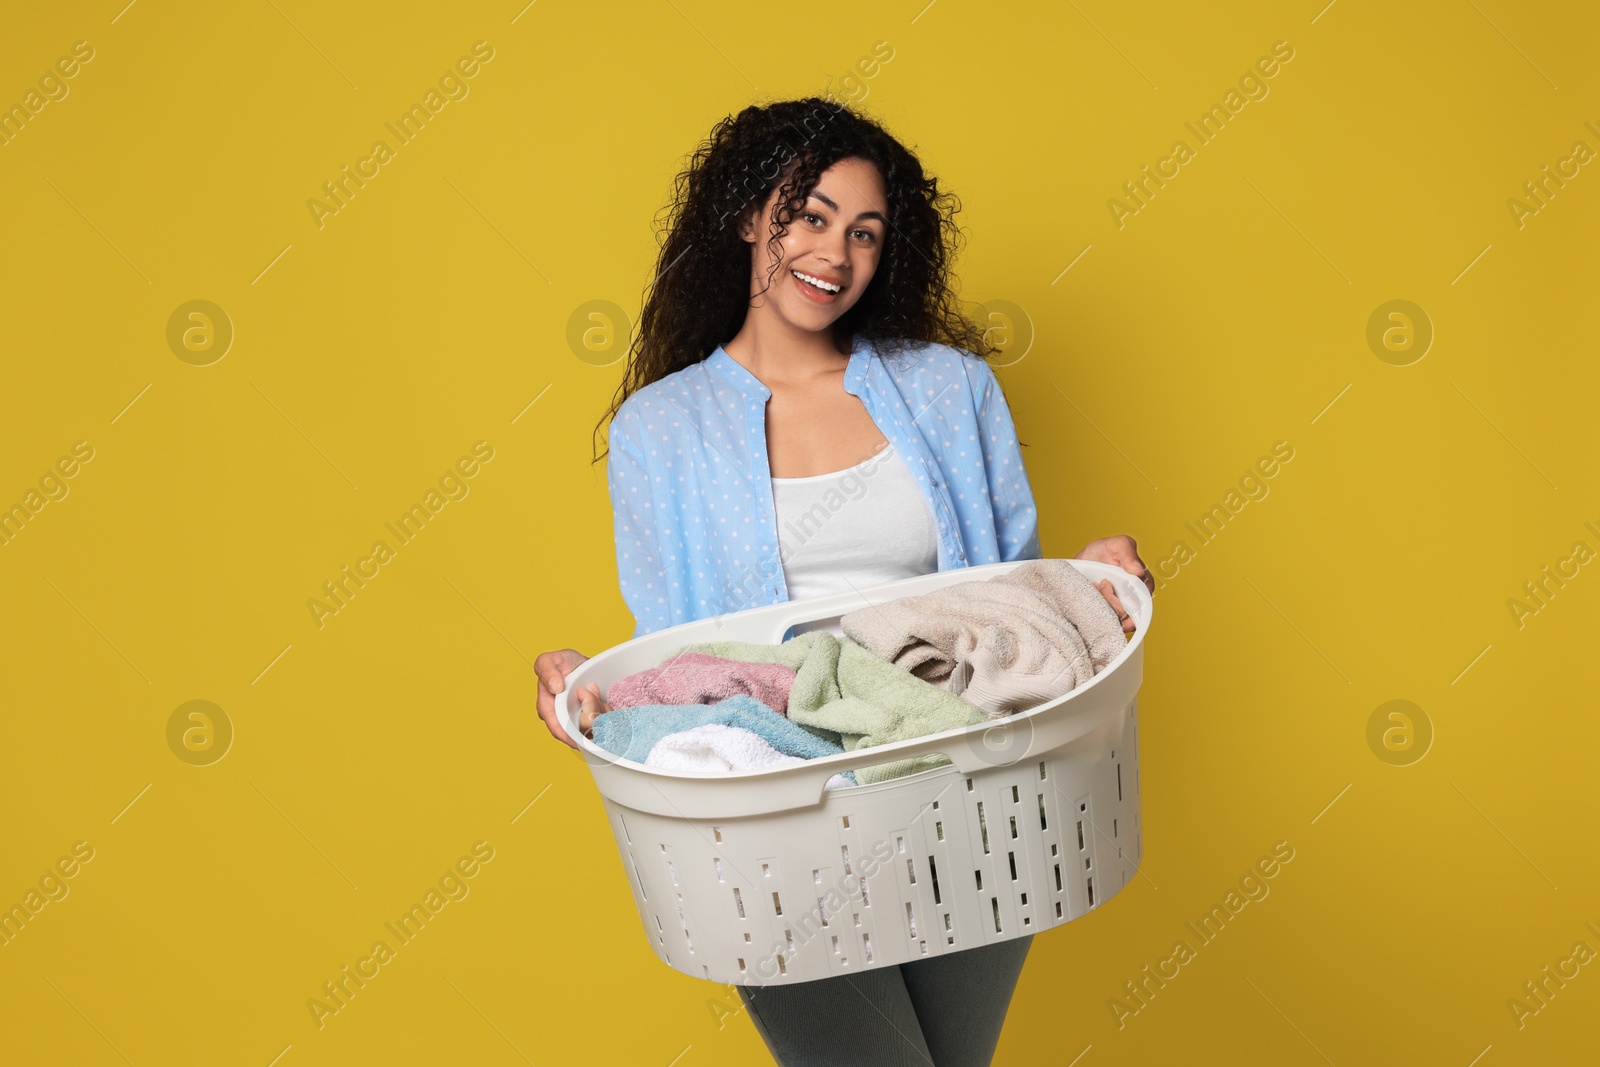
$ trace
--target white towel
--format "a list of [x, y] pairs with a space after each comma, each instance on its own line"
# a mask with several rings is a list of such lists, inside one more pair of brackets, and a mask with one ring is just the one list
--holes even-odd
[[[664, 735], [651, 749], [644, 761], [646, 765], [679, 771], [713, 773], [780, 768], [811, 762], [801, 757], [784, 755], [752, 730], [716, 723], [711, 723]], [[838, 773], [829, 778], [825, 789], [848, 788], [854, 784]]]

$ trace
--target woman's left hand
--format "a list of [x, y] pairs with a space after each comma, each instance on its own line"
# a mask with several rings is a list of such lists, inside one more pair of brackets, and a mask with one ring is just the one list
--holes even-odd
[[[1100, 562], [1119, 567], [1139, 577], [1154, 596], [1155, 584], [1151, 575], [1136, 550], [1136, 542], [1129, 535], [1117, 535], [1110, 537], [1097, 539], [1089, 543], [1075, 558]], [[1134, 620], [1121, 604], [1110, 581], [1104, 579], [1093, 583], [1117, 614], [1125, 633], [1131, 633], [1135, 628]]]

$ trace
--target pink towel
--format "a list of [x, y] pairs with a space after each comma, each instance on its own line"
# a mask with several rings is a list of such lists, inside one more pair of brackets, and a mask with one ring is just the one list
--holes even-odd
[[653, 705], [713, 704], [735, 695], [748, 695], [780, 714], [786, 715], [790, 692], [795, 678], [795, 670], [782, 664], [737, 661], [707, 654], [686, 652], [673, 657], [663, 664], [625, 677], [613, 683], [605, 696], [612, 707], [635, 707]]

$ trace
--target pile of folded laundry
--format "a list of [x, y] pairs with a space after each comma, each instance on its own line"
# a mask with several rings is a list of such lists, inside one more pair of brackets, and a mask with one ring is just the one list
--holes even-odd
[[[959, 583], [850, 612], [838, 620], [843, 637], [815, 629], [775, 645], [729, 641], [688, 645], [665, 657], [658, 666], [619, 679], [604, 694], [612, 709], [593, 720], [594, 743], [626, 759], [666, 769], [705, 773], [775, 769], [834, 754], [901, 741], [1011, 715], [1071, 692], [1106, 667], [1126, 645], [1126, 638], [1113, 610], [1092, 582], [1066, 560], [1033, 560], [991, 579]], [[948, 764], [947, 757], [932, 754], [831, 776], [827, 788], [882, 781]]]

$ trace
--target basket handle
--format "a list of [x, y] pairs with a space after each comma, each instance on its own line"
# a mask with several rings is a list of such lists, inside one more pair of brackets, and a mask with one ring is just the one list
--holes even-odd
[[[831, 775], [933, 754], [945, 755], [962, 772], [971, 773], [1019, 761], [1027, 756], [1025, 738], [1032, 737], [1025, 718], [1013, 716], [997, 719], [981, 729], [978, 725], [962, 726], [941, 733], [860, 749], [807, 761], [806, 769], [823, 773], [824, 780]], [[1007, 750], [1014, 746], [1019, 750], [1012, 756]], [[994, 742], [996, 730], [1004, 738]]]
[[[1103, 678], [1114, 690], [1091, 696], [1084, 686], [1063, 697], [1070, 707], [1056, 710], [1037, 748], [1030, 719], [1049, 705], [998, 720], [986, 727], [960, 727], [936, 734], [809, 760], [791, 767], [705, 776], [684, 774], [591, 753], [587, 742], [582, 752], [597, 779], [609, 779], [608, 795], [620, 802], [683, 818], [709, 818], [729, 815], [730, 797], [737, 796], [740, 815], [763, 815], [811, 807], [832, 795], [826, 783], [834, 774], [936, 753], [947, 757], [958, 772], [969, 775], [1025, 762], [1033, 752], [1054, 749], [1096, 728], [1105, 720], [1108, 707], [1121, 707], [1136, 694], [1140, 679], [1122, 670], [1097, 676], [1090, 687]], [[998, 728], [1005, 736], [1005, 744], [991, 746], [991, 732]], [[899, 778], [854, 787], [871, 788], [896, 782]], [[750, 779], [750, 790], [739, 789], [740, 779]]]

